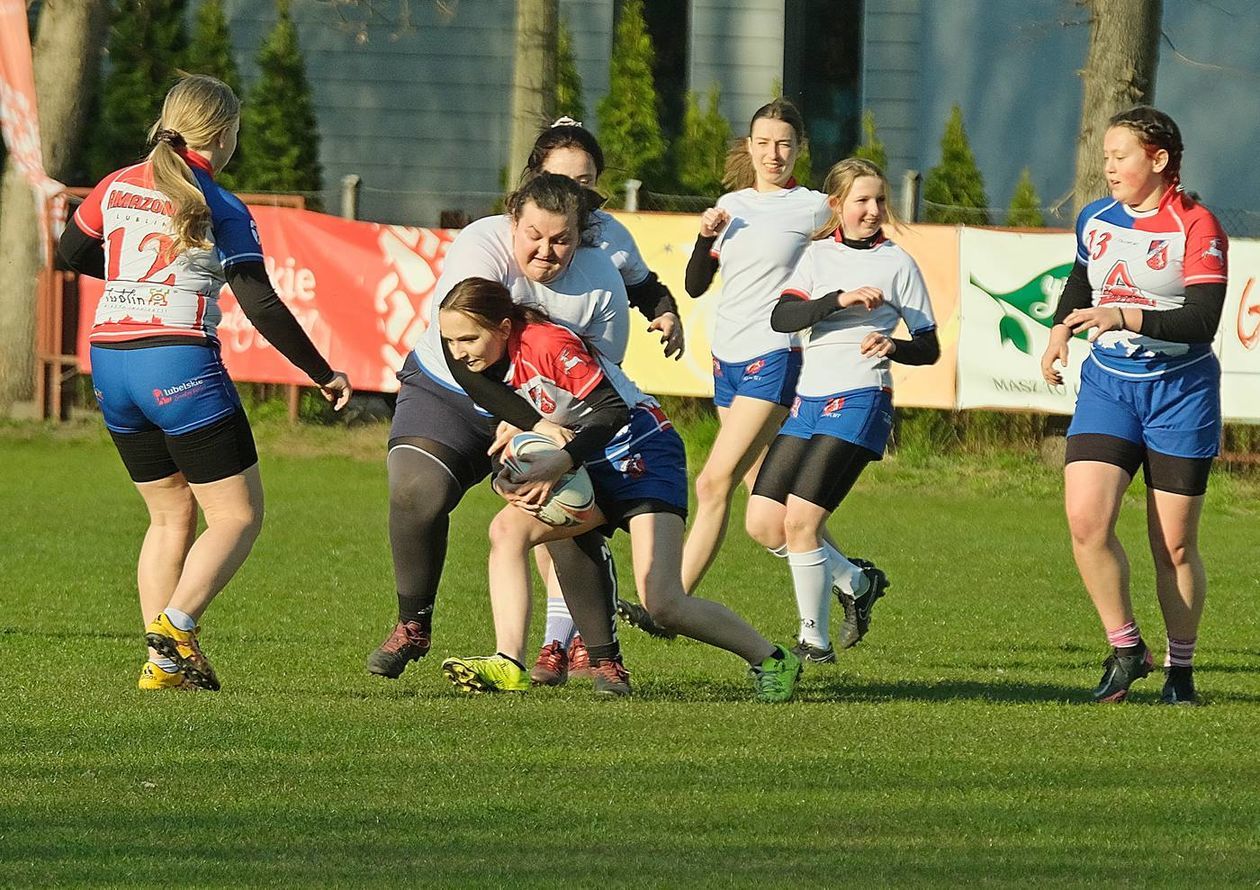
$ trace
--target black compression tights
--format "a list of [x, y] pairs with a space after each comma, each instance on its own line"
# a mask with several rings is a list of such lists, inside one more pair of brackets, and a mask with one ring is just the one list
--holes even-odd
[[808, 440], [786, 435], [779, 435], [771, 445], [751, 493], [785, 504], [788, 495], [794, 495], [833, 512], [848, 493], [867, 464], [880, 456], [866, 448], [831, 436], [819, 434]]
[[467, 488], [476, 482], [461, 456], [454, 450], [425, 439], [391, 440], [387, 462], [390, 500], [389, 529], [401, 621], [418, 621], [428, 630], [446, 555], [450, 514], [458, 504]]
[[615, 569], [603, 535], [595, 530], [573, 538], [547, 544], [567, 607], [594, 662], [620, 655], [615, 629], [616, 625], [615, 613], [617, 593]]

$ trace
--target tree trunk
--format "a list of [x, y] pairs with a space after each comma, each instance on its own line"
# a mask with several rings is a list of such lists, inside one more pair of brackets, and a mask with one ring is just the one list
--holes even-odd
[[554, 119], [556, 103], [556, 82], [558, 39], [558, 0], [516, 0], [515, 51], [512, 104], [512, 123], [507, 185], [513, 188], [526, 163], [539, 129]]
[[[100, 53], [108, 34], [109, 5], [105, 0], [46, 0], [41, 11], [33, 47], [35, 80], [45, 169], [52, 178], [60, 179], [73, 163], [90, 97], [90, 84], [98, 76]], [[10, 157], [5, 167], [0, 200], [0, 339], [0, 416], [8, 414], [16, 402], [30, 399], [33, 391], [35, 282], [42, 260], [38, 215], [30, 185], [17, 170]]]
[[1077, 146], [1074, 186], [1074, 210], [1076, 214], [1089, 202], [1105, 195], [1107, 191], [1102, 164], [1102, 144], [1109, 117], [1137, 104], [1151, 104], [1154, 100], [1163, 0], [1078, 0], [1090, 13], [1090, 40], [1085, 69], [1081, 72], [1084, 82], [1083, 106]]

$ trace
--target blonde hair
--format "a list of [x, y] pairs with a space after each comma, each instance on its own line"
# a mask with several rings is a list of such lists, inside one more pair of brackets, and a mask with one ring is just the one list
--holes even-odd
[[148, 157], [153, 167], [155, 188], [169, 198], [175, 207], [172, 223], [174, 241], [169, 252], [175, 256], [193, 247], [208, 249], [211, 245], [207, 238], [210, 221], [210, 210], [188, 164], [179, 154], [180, 150], [208, 148], [240, 118], [240, 102], [229, 86], [214, 78], [203, 75], [186, 75], [166, 95], [159, 120], [150, 128], [149, 139], [155, 144]]
[[[756, 173], [748, 147], [747, 137], [734, 139], [728, 152], [725, 162], [722, 184], [729, 192], [753, 187], [756, 183]], [[803, 150], [807, 143], [804, 121], [800, 112], [790, 100], [780, 97], [758, 108], [750, 120], [748, 138], [750, 138], [756, 122], [760, 119], [782, 120], [791, 126], [797, 142], [798, 150]]]
[[[831, 214], [827, 222], [812, 233], [812, 240], [819, 240], [832, 236], [841, 226], [841, 208], [857, 179], [863, 177], [875, 177], [880, 180], [887, 200], [889, 192], [889, 186], [886, 178], [878, 166], [864, 158], [850, 157], [837, 163], [830, 168], [824, 182], [824, 188], [828, 195]], [[886, 200], [884, 214], [886, 222], [899, 231], [902, 227], [890, 203]]]

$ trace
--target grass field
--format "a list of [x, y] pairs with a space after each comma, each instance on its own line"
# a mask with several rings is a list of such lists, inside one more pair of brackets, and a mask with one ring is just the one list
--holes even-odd
[[[395, 683], [368, 676], [361, 664], [393, 622], [381, 429], [263, 429], [259, 437], [268, 496], [267, 527], [249, 562], [208, 613], [203, 640], [225, 684], [220, 694], [142, 694], [133, 687], [143, 654], [133, 576], [144, 511], [107, 439], [95, 425], [66, 431], [8, 426], [0, 436], [0, 885], [241, 885], [468, 886], [1069, 885], [1256, 886], [1260, 879], [1260, 621], [1257, 617], [1260, 486], [1222, 474], [1214, 479], [1202, 531], [1212, 588], [1201, 639], [1198, 680], [1208, 708], [1157, 707], [1158, 677], [1147, 678], [1122, 707], [1083, 705], [1106, 652], [1070, 557], [1055, 470], [1012, 455], [887, 460], [869, 472], [832, 524], [843, 547], [885, 565], [894, 583], [866, 640], [832, 667], [809, 670], [793, 704], [758, 706], [737, 658], [687, 641], [660, 643], [628, 629], [623, 636], [636, 697], [599, 702], [581, 685], [511, 697], [459, 697], [436, 666], [448, 654], [486, 654], [493, 646], [484, 585], [484, 527], [496, 503], [482, 489], [456, 513], [433, 654]], [[703, 592], [730, 604], [775, 638], [791, 639], [795, 615], [785, 568], [733, 532]], [[1163, 646], [1137, 490], [1121, 525], [1133, 559], [1138, 618], [1161, 655]]]

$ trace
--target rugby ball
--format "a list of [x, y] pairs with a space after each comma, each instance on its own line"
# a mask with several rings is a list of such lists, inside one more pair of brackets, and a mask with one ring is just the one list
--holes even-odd
[[[582, 524], [590, 519], [596, 508], [593, 487], [585, 467], [579, 467], [561, 477], [554, 487], [552, 496], [538, 513], [538, 518], [549, 526], [566, 527]], [[502, 463], [511, 478], [525, 472], [532, 455], [561, 450], [551, 439], [533, 432], [522, 432], [513, 437], [505, 448], [502, 457]]]

